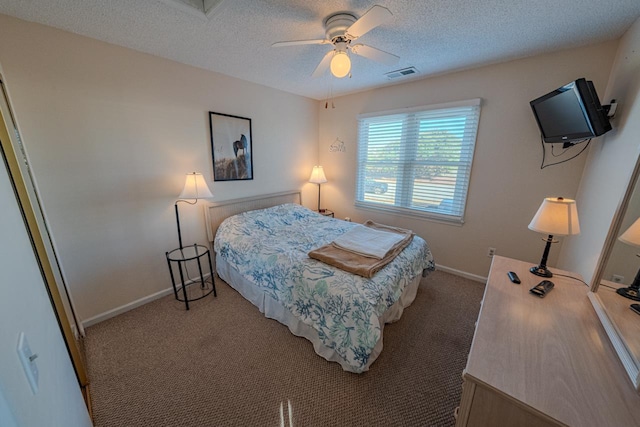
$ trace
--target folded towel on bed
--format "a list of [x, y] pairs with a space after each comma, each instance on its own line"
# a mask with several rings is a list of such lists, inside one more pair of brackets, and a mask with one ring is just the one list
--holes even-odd
[[389, 263], [405, 248], [411, 243], [414, 235], [412, 231], [404, 229], [376, 223], [372, 221], [367, 221], [363, 225], [373, 229], [396, 234], [401, 236], [401, 240], [397, 241], [390, 249], [383, 258], [379, 259], [361, 255], [351, 251], [345, 250], [330, 243], [308, 253], [309, 257], [318, 260], [346, 271], [355, 274], [368, 278], [372, 277], [381, 269]]
[[402, 233], [392, 232], [362, 225], [357, 225], [342, 235], [336, 238], [332, 243], [335, 247], [367, 257], [379, 259], [384, 258], [391, 249], [400, 241], [406, 237], [406, 233]]

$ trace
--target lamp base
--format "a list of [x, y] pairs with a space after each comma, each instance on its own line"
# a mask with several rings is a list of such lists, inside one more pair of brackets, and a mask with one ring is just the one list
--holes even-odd
[[531, 267], [529, 271], [534, 274], [542, 277], [546, 277], [548, 278], [553, 277], [552, 271], [548, 270], [545, 266], [537, 265], [539, 266], [535, 266]]
[[632, 287], [629, 287], [625, 288], [620, 288], [615, 291], [620, 295], [632, 300], [639, 301], [640, 301], [640, 293], [639, 293], [637, 288]]

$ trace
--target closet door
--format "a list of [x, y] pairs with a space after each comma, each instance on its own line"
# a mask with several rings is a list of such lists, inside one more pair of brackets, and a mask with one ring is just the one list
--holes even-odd
[[18, 130], [10, 106], [6, 88], [2, 74], [0, 74], [0, 142], [2, 150], [2, 155], [19, 204], [36, 257], [48, 293], [80, 386], [84, 388], [88, 383], [86, 371], [70, 321], [71, 320], [78, 331], [82, 332], [78, 323], [73, 315], [73, 307], [65, 288], [61, 268], [56, 257], [52, 239], [49, 233], [45, 217], [41, 208], [35, 185], [30, 174], [27, 156], [23, 149]]

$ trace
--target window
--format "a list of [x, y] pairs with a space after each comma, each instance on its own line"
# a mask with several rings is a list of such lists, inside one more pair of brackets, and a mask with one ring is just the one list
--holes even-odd
[[379, 113], [359, 115], [358, 120], [358, 161], [356, 199], [356, 206], [380, 209], [417, 216], [462, 223], [464, 214], [480, 112], [480, 98], [467, 101]]

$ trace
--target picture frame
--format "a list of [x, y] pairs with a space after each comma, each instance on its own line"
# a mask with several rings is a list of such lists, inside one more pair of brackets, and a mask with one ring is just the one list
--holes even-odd
[[253, 180], [252, 143], [251, 119], [232, 115], [213, 112], [209, 112], [212, 157], [214, 176], [214, 181]]

